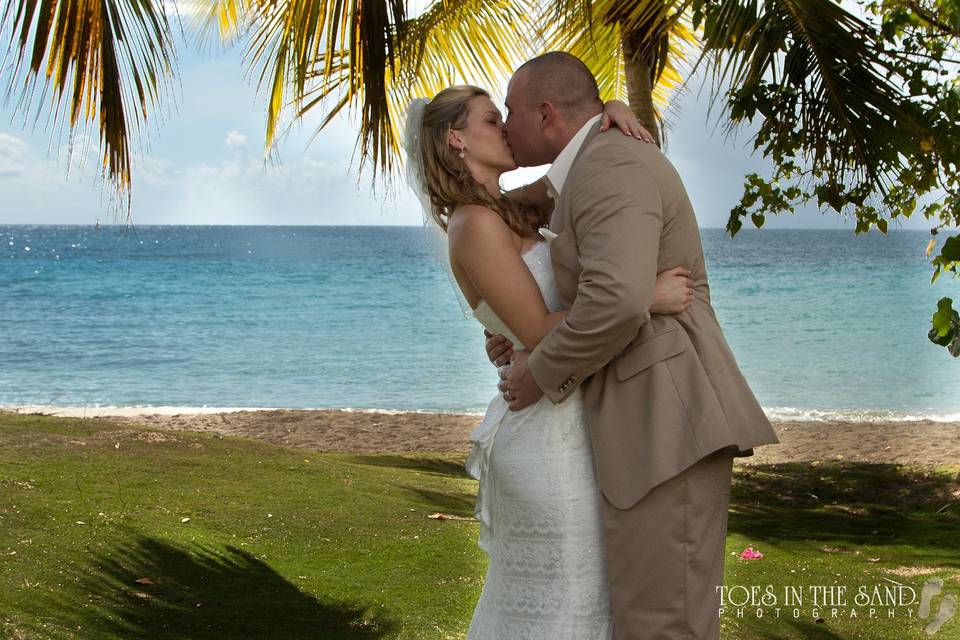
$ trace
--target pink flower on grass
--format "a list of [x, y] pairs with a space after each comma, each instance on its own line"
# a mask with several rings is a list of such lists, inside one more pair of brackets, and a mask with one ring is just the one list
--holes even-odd
[[745, 560], [752, 560], [759, 559], [763, 558], [763, 554], [760, 551], [754, 550], [752, 546], [748, 546], [744, 551], [740, 553], [739, 558]]

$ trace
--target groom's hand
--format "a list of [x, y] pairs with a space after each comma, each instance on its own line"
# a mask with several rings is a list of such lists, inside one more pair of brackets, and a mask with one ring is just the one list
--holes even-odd
[[534, 404], [544, 395], [527, 366], [527, 360], [529, 355], [528, 351], [519, 351], [513, 357], [510, 367], [498, 370], [501, 380], [498, 386], [508, 404], [509, 410], [518, 411]]
[[494, 335], [485, 329], [484, 334], [486, 338], [485, 347], [488, 357], [495, 366], [499, 367], [509, 363], [514, 354], [513, 346], [512, 342], [505, 337], [498, 334]]

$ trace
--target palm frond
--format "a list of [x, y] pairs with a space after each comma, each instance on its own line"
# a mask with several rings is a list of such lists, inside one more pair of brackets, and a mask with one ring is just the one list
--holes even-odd
[[206, 48], [214, 44], [229, 46], [247, 35], [252, 27], [255, 14], [255, 0], [193, 0], [200, 10], [195, 21], [190, 25], [196, 44], [199, 48]]
[[543, 7], [537, 21], [537, 38], [542, 44], [542, 51], [565, 51], [578, 57], [589, 67], [596, 77], [602, 100], [607, 100], [615, 98], [626, 99], [626, 82], [623, 70], [623, 54], [617, 25], [595, 20], [594, 2], [587, 0], [558, 0]]
[[[9, 34], [2, 69], [7, 75], [5, 101], [18, 94], [14, 112], [27, 112], [33, 104], [36, 88], [51, 89], [54, 94], [50, 108], [54, 126], [68, 120], [71, 140], [79, 124], [98, 123], [104, 176], [114, 185], [118, 197], [126, 193], [127, 212], [129, 216], [131, 177], [130, 143], [140, 134], [149, 112], [160, 103], [165, 80], [172, 78], [175, 57], [170, 26], [162, 5], [149, 0], [15, 0], [6, 4], [0, 16], [0, 33]], [[40, 117], [42, 107], [38, 106], [36, 118]]]
[[[659, 55], [654, 90], [654, 102], [661, 109], [667, 106], [673, 94], [683, 81], [681, 65], [699, 44], [696, 35], [684, 13], [656, 12], [658, 8], [669, 8], [662, 0], [633, 0], [626, 2], [603, 0], [592, 2], [581, 0], [557, 0], [539, 20], [541, 37], [546, 50], [563, 50], [581, 58], [595, 74], [603, 99], [626, 98], [627, 91], [624, 70], [622, 34], [625, 29], [645, 34]], [[647, 19], [647, 27], [641, 28], [643, 19]]]
[[595, 4], [595, 10], [605, 23], [614, 23], [619, 26], [621, 35], [630, 37], [637, 56], [647, 60], [653, 72], [653, 81], [659, 83], [669, 67], [675, 73], [678, 68], [678, 63], [686, 59], [692, 47], [700, 47], [696, 36], [689, 24], [688, 2], [677, 0], [670, 2], [659, 0], [624, 0], [620, 1], [604, 0]]
[[345, 89], [350, 95], [364, 95], [361, 105], [361, 124], [365, 149], [370, 148], [377, 155], [391, 144], [381, 136], [389, 121], [384, 70], [395, 66], [405, 20], [405, 3], [399, 0], [250, 0], [253, 4], [250, 14], [253, 26], [248, 51], [251, 70], [259, 70], [258, 87], [268, 90], [268, 103], [265, 148], [268, 152], [275, 142], [281, 115], [290, 106], [299, 111], [308, 95], [307, 84], [316, 74], [340, 74], [339, 66], [346, 64]]
[[[431, 97], [448, 85], [468, 82], [482, 85], [493, 90], [504, 81], [529, 52], [523, 34], [532, 32], [531, 13], [526, 3], [507, 0], [468, 0], [456, 3], [438, 0], [422, 14], [397, 25], [392, 49], [395, 55], [394, 64], [386, 65], [367, 60], [360, 68], [351, 60], [353, 53], [344, 48], [332, 53], [324, 54], [307, 74], [310, 85], [303, 95], [304, 101], [296, 106], [296, 116], [301, 117], [313, 108], [328, 106], [321, 128], [345, 108], [359, 107], [362, 114], [375, 111], [383, 117], [365, 118], [361, 121], [359, 146], [361, 163], [370, 160], [375, 172], [382, 170], [389, 175], [394, 171], [400, 150], [399, 144], [405, 107], [411, 98], [420, 96]], [[373, 78], [361, 85], [351, 80], [359, 68], [359, 74], [379, 76], [378, 91], [369, 91]]]
[[917, 134], [907, 95], [890, 80], [893, 70], [885, 66], [868, 25], [831, 0], [766, 0], [759, 5], [756, 0], [698, 0], [696, 12], [704, 18], [704, 60], [709, 54], [717, 85], [737, 87], [730, 100], [731, 126], [759, 111], [766, 119], [757, 142], [778, 159], [798, 152], [815, 167], [816, 172], [868, 181], [882, 192], [889, 187], [893, 169], [899, 165], [898, 153], [904, 139]]

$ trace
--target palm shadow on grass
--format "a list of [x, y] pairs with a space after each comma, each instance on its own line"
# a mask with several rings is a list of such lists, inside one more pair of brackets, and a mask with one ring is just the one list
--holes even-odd
[[806, 640], [841, 640], [843, 636], [838, 635], [823, 625], [819, 625], [814, 622], [791, 620], [787, 619], [787, 624], [794, 628], [798, 635]]
[[439, 492], [416, 486], [396, 484], [394, 486], [407, 491], [416, 496], [418, 500], [429, 502], [429, 509], [438, 511], [446, 514], [464, 517], [473, 517], [476, 503], [476, 494], [447, 492]]
[[450, 459], [435, 457], [421, 457], [414, 455], [386, 454], [378, 454], [376, 455], [350, 455], [347, 460], [358, 464], [381, 467], [389, 467], [414, 470], [419, 472], [449, 477], [456, 477], [469, 478], [465, 468], [463, 459], [451, 457]]
[[892, 464], [837, 462], [825, 462], [817, 465], [802, 463], [744, 466], [735, 473], [732, 489], [729, 532], [741, 534], [753, 540], [782, 541], [841, 541], [856, 545], [912, 545], [918, 554], [916, 561], [927, 559], [948, 566], [960, 567], [960, 505], [953, 505], [960, 484], [954, 474]]
[[[131, 532], [126, 543], [96, 554], [88, 571], [80, 580], [86, 602], [57, 603], [59, 610], [71, 612], [84, 618], [68, 621], [85, 629], [84, 637], [137, 638], [186, 638], [198, 640], [236, 638], [371, 640], [394, 635], [396, 624], [379, 613], [372, 613], [361, 605], [321, 600], [301, 590], [275, 571], [270, 565], [244, 550], [231, 546], [218, 550], [205, 547], [183, 548], [159, 539]], [[137, 583], [141, 578], [149, 578], [154, 584]]]
[[[380, 467], [386, 467], [417, 471], [423, 474], [441, 476], [448, 478], [458, 478], [471, 479], [465, 468], [463, 460], [459, 458], [423, 457], [412, 455], [387, 454], [387, 455], [366, 456], [354, 455], [348, 459], [357, 464]], [[421, 486], [408, 484], [392, 483], [391, 485], [410, 493], [419, 501], [425, 501], [430, 504], [428, 508], [448, 514], [466, 517], [473, 517], [476, 500], [476, 493], [460, 491], [437, 491]]]

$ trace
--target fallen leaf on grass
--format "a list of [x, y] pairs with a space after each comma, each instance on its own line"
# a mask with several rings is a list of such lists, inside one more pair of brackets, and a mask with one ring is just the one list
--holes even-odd
[[445, 514], [437, 512], [426, 516], [431, 519], [442, 520], [450, 520], [471, 521], [475, 519], [471, 517], [464, 517], [455, 515]]
[[829, 546], [821, 546], [820, 550], [827, 553], [849, 553], [850, 549], [846, 547], [842, 546], [833, 547]]

